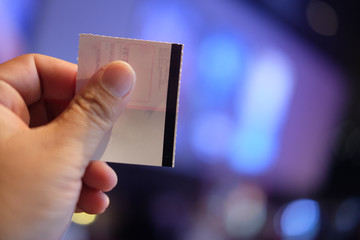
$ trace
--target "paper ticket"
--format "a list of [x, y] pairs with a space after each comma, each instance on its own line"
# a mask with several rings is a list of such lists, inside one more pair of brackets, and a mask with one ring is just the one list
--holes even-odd
[[179, 44], [110, 37], [87, 34], [80, 34], [78, 69], [76, 85], [77, 92], [95, 72], [102, 66], [114, 60], [121, 60], [129, 63], [136, 72], [136, 83], [133, 93], [126, 109], [115, 124], [111, 132], [105, 137], [94, 155], [94, 160], [100, 159], [104, 161], [135, 164], [174, 167], [174, 162], [177, 116], [180, 77], [183, 45]]

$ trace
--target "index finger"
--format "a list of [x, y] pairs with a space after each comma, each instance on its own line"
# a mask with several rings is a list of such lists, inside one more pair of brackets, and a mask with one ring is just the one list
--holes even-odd
[[75, 85], [76, 81], [77, 65], [60, 59], [38, 54], [26, 54], [13, 59], [1, 64], [0, 65], [0, 79], [6, 82], [16, 89], [22, 97], [27, 105], [31, 105], [41, 99], [42, 97], [46, 99], [65, 100], [71, 99], [75, 93]]

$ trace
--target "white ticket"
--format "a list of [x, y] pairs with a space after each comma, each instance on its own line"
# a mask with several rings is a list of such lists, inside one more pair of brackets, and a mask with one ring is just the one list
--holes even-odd
[[80, 34], [77, 81], [76, 90], [78, 91], [93, 74], [102, 66], [114, 60], [120, 60], [128, 62], [136, 72], [136, 84], [127, 108], [122, 114], [110, 133], [105, 137], [94, 155], [94, 160], [102, 160], [110, 162], [173, 167], [174, 163], [177, 116], [179, 87], [183, 45], [177, 44], [130, 39], [110, 37], [87, 34]]

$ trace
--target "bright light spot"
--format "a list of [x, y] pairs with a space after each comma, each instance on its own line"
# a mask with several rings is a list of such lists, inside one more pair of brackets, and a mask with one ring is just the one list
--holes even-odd
[[230, 164], [239, 172], [250, 175], [256, 175], [264, 172], [273, 166], [279, 147], [282, 127], [286, 119], [294, 86], [294, 69], [290, 60], [281, 52], [277, 50], [271, 50], [263, 53], [249, 68], [249, 77], [246, 81], [244, 88], [238, 95], [237, 106], [237, 111], [239, 118], [239, 125], [230, 148]]
[[274, 145], [278, 143], [269, 135], [258, 129], [254, 129], [249, 128], [238, 131], [231, 145], [231, 150], [232, 155], [230, 160], [230, 164], [233, 169], [244, 174], [249, 175], [257, 175], [262, 173], [269, 169], [273, 165], [275, 156], [275, 151], [278, 147]]
[[191, 142], [194, 148], [194, 149], [201, 158], [202, 159], [207, 162], [216, 160], [224, 156], [228, 146], [229, 142], [230, 135], [232, 131], [232, 123], [229, 117], [223, 113], [219, 112], [213, 112], [206, 114], [199, 114], [192, 127], [192, 135]]
[[96, 215], [84, 213], [84, 212], [82, 213], [74, 213], [72, 217], [72, 222], [73, 222], [80, 225], [88, 225], [93, 223], [96, 219]]
[[328, 36], [332, 36], [336, 35], [338, 27], [338, 18], [336, 13], [334, 9], [327, 3], [323, 1], [312, 1], [308, 4], [307, 11], [307, 19], [309, 24], [314, 31], [322, 35]]
[[191, 20], [194, 25], [194, 21], [198, 21], [194, 17], [194, 15], [188, 6], [184, 6], [178, 2], [166, 1], [168, 2], [150, 1], [146, 1], [139, 5], [137, 11], [137, 15], [141, 22], [141, 32], [142, 37], [146, 39], [153, 40], [184, 43], [190, 37], [190, 33], [189, 29], [193, 26], [190, 24]]
[[282, 214], [280, 223], [281, 227], [282, 233], [285, 239], [290, 239], [296, 237], [302, 240], [314, 239], [318, 231], [319, 224], [320, 220], [320, 209], [318, 203], [312, 200], [306, 199], [302, 199], [293, 202], [286, 206]]
[[241, 186], [237, 189], [233, 190], [228, 197], [225, 208], [225, 226], [227, 231], [230, 236], [235, 237], [240, 237], [249, 238], [253, 237], [261, 230], [265, 223], [266, 219], [267, 212], [266, 207], [266, 198], [264, 192], [259, 188], [255, 186], [247, 185], [249, 186]]
[[264, 52], [249, 68], [249, 76], [244, 91], [244, 96], [239, 95], [239, 105], [238, 112], [241, 118], [242, 116], [241, 122], [246, 126], [256, 125], [265, 126], [266, 129], [276, 131], [276, 127], [284, 122], [284, 117], [288, 111], [288, 107], [293, 91], [295, 79], [294, 67], [290, 59], [283, 52], [276, 49], [272, 49]]
[[200, 79], [203, 83], [202, 87], [209, 91], [212, 97], [217, 96], [219, 97], [215, 99], [222, 100], [218, 98], [224, 98], [228, 96], [230, 91], [232, 91], [241, 80], [241, 76], [244, 66], [244, 53], [242, 45], [239, 39], [234, 35], [227, 33], [213, 33], [204, 39], [200, 47], [198, 58], [198, 70], [200, 75]]
[[355, 198], [351, 198], [343, 202], [340, 206], [336, 213], [335, 224], [336, 230], [342, 233], [352, 231], [359, 223], [360, 221], [360, 200]]

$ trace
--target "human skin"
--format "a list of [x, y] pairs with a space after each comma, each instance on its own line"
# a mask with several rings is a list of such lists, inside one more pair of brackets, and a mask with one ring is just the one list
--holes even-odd
[[90, 160], [102, 138], [119, 116], [126, 105], [134, 87], [135, 73], [128, 64], [120, 61], [113, 62], [104, 66], [96, 72], [76, 95], [74, 93], [77, 65], [47, 56], [35, 54], [28, 54], [13, 59], [0, 65], [0, 223], [0, 239], [60, 239], [69, 225], [73, 212], [102, 213], [110, 203], [105, 192], [110, 191], [117, 183], [116, 173], [104, 162]]

